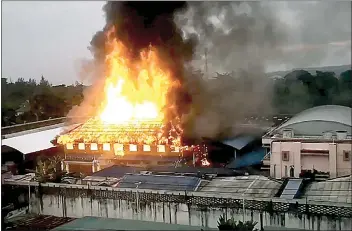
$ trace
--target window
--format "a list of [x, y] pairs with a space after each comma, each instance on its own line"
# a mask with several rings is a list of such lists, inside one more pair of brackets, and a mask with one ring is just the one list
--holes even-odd
[[282, 161], [289, 161], [289, 152], [287, 151], [282, 151]]
[[74, 148], [72, 143], [68, 143], [67, 145], [66, 143], [66, 148], [69, 150], [73, 150]]
[[146, 152], [150, 152], [151, 150], [151, 149], [150, 145], [143, 145], [143, 151]]
[[98, 150], [98, 146], [97, 143], [91, 143], [90, 147], [92, 148], [90, 149], [95, 151]]
[[350, 161], [350, 159], [351, 151], [345, 151], [347, 150], [343, 151], [343, 160], [346, 161]]
[[114, 144], [114, 150], [117, 151], [123, 151], [124, 149], [123, 144]]
[[166, 151], [165, 146], [166, 145], [158, 145], [157, 147], [157, 151], [160, 152], [165, 152]]
[[131, 144], [130, 145], [130, 151], [133, 152], [137, 151], [137, 145]]
[[85, 150], [85, 144], [83, 143], [79, 143], [78, 145], [78, 149], [81, 150]]
[[109, 143], [104, 143], [103, 146], [103, 150], [106, 151], [110, 151], [110, 147], [111, 148]]
[[123, 156], [124, 154], [124, 145], [122, 144], [116, 144], [116, 142], [113, 146], [114, 148], [114, 152], [115, 156]]

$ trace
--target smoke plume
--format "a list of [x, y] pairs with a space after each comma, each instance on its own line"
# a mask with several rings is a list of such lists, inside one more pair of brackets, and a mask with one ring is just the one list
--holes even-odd
[[[238, 127], [239, 124], [246, 123], [245, 118], [255, 115], [265, 116], [272, 113], [271, 96], [271, 85], [265, 73], [267, 66], [275, 63], [279, 65], [284, 53], [278, 48], [285, 45], [287, 37], [285, 26], [278, 18], [268, 3], [262, 2], [192, 2], [188, 11], [183, 15], [178, 15], [177, 22], [185, 31], [185, 36], [197, 35], [199, 39], [193, 66], [201, 69], [205, 75], [201, 81], [195, 80], [200, 74], [196, 74], [186, 80], [193, 82], [188, 85], [190, 92], [197, 92], [192, 94], [192, 111], [186, 118], [187, 123], [186, 130], [189, 136], [213, 138], [231, 137], [244, 132], [250, 132], [244, 127]], [[208, 77], [217, 77], [212, 79]]]
[[[275, 13], [266, 3], [256, 2], [191, 2], [187, 4], [183, 2], [108, 2], [103, 8], [106, 15], [106, 24], [102, 31], [98, 31], [91, 41], [89, 48], [94, 56], [94, 60], [85, 63], [82, 74], [95, 81], [89, 93], [85, 93], [85, 100], [79, 108], [88, 114], [94, 111], [94, 106], [84, 105], [91, 101], [100, 102], [97, 92], [101, 91], [103, 86], [104, 59], [108, 52], [105, 45], [107, 39], [106, 34], [112, 27], [116, 28], [114, 36], [125, 44], [130, 50], [130, 59], [138, 58], [139, 51], [151, 45], [157, 48], [167, 69], [172, 71], [172, 75], [175, 83], [168, 96], [169, 113], [168, 118], [181, 118], [186, 136], [194, 138], [212, 138], [229, 137], [247, 130], [235, 126], [240, 123], [247, 117], [253, 115], [263, 115], [271, 112], [270, 85], [265, 75], [265, 67], [272, 63], [277, 63], [282, 57], [282, 53], [278, 47], [283, 46], [286, 40], [285, 26], [276, 17]], [[74, 109], [72, 115], [83, 114]], [[207, 68], [204, 67], [207, 59]]]

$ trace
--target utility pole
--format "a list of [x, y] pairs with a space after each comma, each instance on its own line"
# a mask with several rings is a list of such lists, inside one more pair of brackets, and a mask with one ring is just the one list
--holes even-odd
[[205, 73], [204, 74], [207, 79], [208, 77], [208, 66], [207, 57], [208, 51], [206, 47], [205, 49], [205, 54], [204, 52], [205, 56]]

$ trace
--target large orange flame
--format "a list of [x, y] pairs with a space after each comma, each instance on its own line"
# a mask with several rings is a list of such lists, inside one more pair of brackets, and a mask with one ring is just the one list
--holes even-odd
[[180, 138], [178, 133], [176, 137], [163, 137], [164, 109], [167, 103], [166, 96], [171, 86], [171, 72], [164, 69], [157, 50], [152, 46], [140, 52], [139, 58], [130, 58], [129, 49], [121, 42], [116, 40], [115, 36], [109, 36], [116, 31], [112, 28], [107, 34], [106, 50], [109, 51], [105, 61], [106, 69], [106, 77], [104, 91], [104, 98], [95, 117], [90, 119], [82, 126], [66, 134], [61, 135], [57, 140], [59, 144], [65, 144], [80, 141], [86, 142], [113, 143], [117, 142], [122, 143], [168, 143], [167, 139], [176, 146], [180, 146]]
[[161, 64], [156, 50], [150, 46], [148, 50], [141, 51], [139, 60], [132, 60], [128, 59], [128, 49], [120, 42], [114, 38], [108, 42], [107, 47], [111, 52], [106, 58], [106, 63], [108, 70], [107, 79], [105, 85], [105, 100], [102, 104], [102, 109], [99, 116], [100, 120], [104, 123], [113, 124], [117, 124], [140, 120], [163, 120], [163, 109], [166, 103], [166, 97], [169, 87], [170, 80], [169, 71], [161, 69]]

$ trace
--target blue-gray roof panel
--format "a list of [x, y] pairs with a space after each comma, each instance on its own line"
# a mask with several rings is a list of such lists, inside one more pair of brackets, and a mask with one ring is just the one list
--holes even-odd
[[231, 139], [222, 141], [223, 144], [230, 146], [238, 150], [240, 150], [242, 149], [255, 140], [255, 137], [251, 136], [240, 136], [234, 139]]
[[289, 179], [287, 184], [284, 189], [280, 197], [280, 198], [287, 199], [294, 199], [296, 195], [297, 195], [301, 185], [303, 181], [302, 179]]
[[158, 175], [126, 174], [122, 179], [119, 184], [119, 188], [136, 188], [138, 184], [138, 189], [145, 189], [164, 190], [187, 191], [195, 191], [200, 183], [200, 179], [196, 177], [176, 176]]
[[261, 163], [263, 159], [266, 154], [266, 152], [265, 148], [261, 148], [261, 147], [254, 150], [243, 154], [244, 155], [239, 156], [227, 165], [228, 168], [234, 169], [251, 166], [256, 165]]

